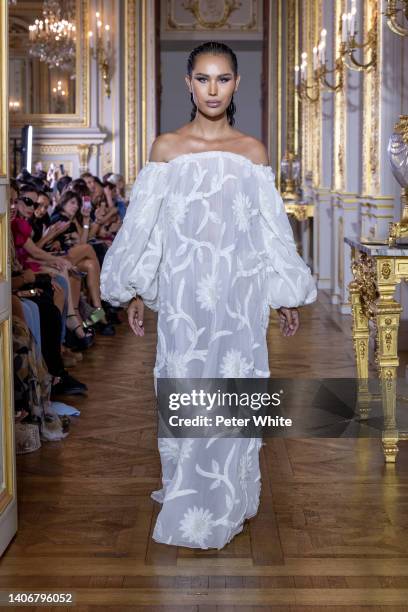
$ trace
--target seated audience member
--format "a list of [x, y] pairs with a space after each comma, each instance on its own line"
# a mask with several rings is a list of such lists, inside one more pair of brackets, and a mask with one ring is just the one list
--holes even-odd
[[31, 226], [29, 220], [34, 213], [35, 203], [32, 199], [24, 195], [19, 195], [15, 201], [16, 213], [11, 222], [11, 226], [17, 257], [24, 269], [28, 268], [36, 272], [41, 271], [41, 261], [58, 270], [68, 269], [73, 266], [70, 261], [47, 252], [36, 246], [31, 237], [33, 231]]
[[57, 181], [56, 185], [57, 193], [57, 199], [58, 201], [58, 197], [62, 195], [62, 194], [68, 186], [72, 182], [72, 178], [68, 176], [63, 176]]
[[115, 185], [115, 189], [112, 194], [113, 201], [118, 210], [122, 222], [126, 213], [127, 206], [126, 201], [124, 195], [124, 180], [121, 174], [109, 174], [106, 180], [109, 184]]
[[[75, 310], [79, 305], [81, 286], [81, 278], [80, 271], [73, 266], [65, 275], [65, 282], [63, 283], [66, 288], [67, 298], [67, 302], [65, 305], [66, 312], [63, 318], [63, 323], [62, 342], [67, 344], [73, 348], [86, 348], [92, 345], [93, 341], [93, 334], [89, 331], [85, 331], [81, 322]], [[59, 221], [52, 225], [47, 211], [50, 203], [49, 196], [44, 192], [40, 192], [35, 207], [34, 213], [30, 221], [33, 228], [33, 240], [37, 246], [46, 250], [57, 252], [61, 249], [57, 239], [59, 235], [65, 231], [70, 225], [70, 221]], [[66, 328], [76, 336], [74, 338], [68, 334], [68, 340], [66, 336]], [[61, 285], [61, 280], [57, 278], [58, 281]]]
[[36, 202], [38, 198], [38, 190], [36, 186], [32, 183], [25, 183], [20, 186], [19, 191], [19, 195], [27, 197]]
[[94, 250], [91, 245], [87, 243], [90, 221], [90, 210], [83, 209], [80, 196], [71, 190], [64, 192], [51, 218], [51, 224], [61, 221], [70, 221], [69, 227], [56, 238], [60, 243], [61, 248], [66, 254], [69, 260], [82, 271], [86, 273], [86, 283], [91, 303], [94, 308], [89, 317], [92, 323], [100, 322], [104, 324], [99, 330], [106, 335], [112, 335], [112, 327], [108, 325], [101, 302], [100, 293], [100, 266]]
[[98, 189], [96, 184], [95, 177], [89, 172], [85, 172], [80, 175], [80, 179], [84, 180], [89, 190], [92, 201], [97, 194]]
[[[62, 314], [56, 302], [54, 304], [57, 283], [50, 283], [47, 278], [39, 278], [30, 267], [25, 267], [18, 258], [14, 243], [14, 231], [10, 237], [10, 251], [12, 270], [12, 291], [18, 297], [34, 301], [38, 307], [40, 319], [41, 351], [47, 365], [48, 371], [54, 376], [53, 387], [53, 392], [70, 394], [85, 393], [86, 385], [70, 376], [65, 369], [61, 352], [62, 320]], [[18, 209], [21, 204], [18, 196], [12, 184], [10, 195], [12, 226], [18, 218]], [[17, 201], [17, 212], [15, 207]]]

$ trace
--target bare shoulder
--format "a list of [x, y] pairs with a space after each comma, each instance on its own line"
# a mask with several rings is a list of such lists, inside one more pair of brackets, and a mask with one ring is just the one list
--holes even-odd
[[265, 146], [261, 141], [256, 138], [252, 136], [246, 135], [243, 143], [245, 150], [244, 156], [245, 154], [253, 163], [260, 164], [269, 165], [269, 158], [267, 150]]
[[150, 150], [149, 161], [166, 162], [168, 161], [179, 137], [175, 132], [167, 132], [157, 136], [154, 141], [152, 145]]

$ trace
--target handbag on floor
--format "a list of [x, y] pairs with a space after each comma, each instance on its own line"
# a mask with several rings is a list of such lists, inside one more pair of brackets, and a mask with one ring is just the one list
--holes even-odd
[[41, 447], [41, 443], [38, 424], [30, 423], [15, 422], [15, 436], [16, 454], [24, 454], [36, 451]]

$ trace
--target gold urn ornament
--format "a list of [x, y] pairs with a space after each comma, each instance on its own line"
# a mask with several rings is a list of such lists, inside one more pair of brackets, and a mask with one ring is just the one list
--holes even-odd
[[389, 246], [395, 246], [398, 242], [406, 244], [408, 241], [408, 115], [401, 115], [399, 120], [395, 126], [394, 131], [389, 140], [387, 151], [393, 174], [395, 178], [401, 186], [401, 202], [402, 216], [401, 221], [389, 223]]

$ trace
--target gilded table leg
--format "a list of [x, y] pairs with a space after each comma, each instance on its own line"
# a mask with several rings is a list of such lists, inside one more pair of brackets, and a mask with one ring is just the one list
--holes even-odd
[[349, 291], [352, 313], [352, 336], [356, 360], [358, 392], [357, 406], [359, 412], [360, 418], [365, 419], [368, 417], [370, 398], [368, 386], [369, 342], [369, 318], [362, 306], [361, 300], [360, 287], [355, 279], [349, 283]]
[[377, 264], [378, 289], [380, 296], [377, 302], [375, 316], [377, 328], [377, 338], [378, 348], [376, 357], [381, 387], [382, 402], [384, 418], [384, 428], [382, 436], [383, 449], [386, 462], [395, 463], [398, 450], [398, 433], [396, 421], [396, 405], [397, 369], [399, 364], [398, 353], [398, 331], [402, 307], [394, 298], [396, 282], [392, 267], [389, 261], [384, 261], [379, 258]]

